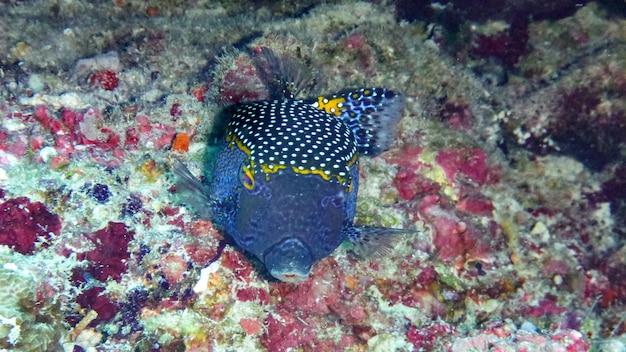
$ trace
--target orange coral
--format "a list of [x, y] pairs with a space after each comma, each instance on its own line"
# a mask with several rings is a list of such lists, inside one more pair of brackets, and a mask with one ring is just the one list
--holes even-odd
[[175, 137], [172, 144], [172, 150], [173, 150], [181, 152], [185, 152], [189, 151], [190, 139], [187, 133], [178, 133]]

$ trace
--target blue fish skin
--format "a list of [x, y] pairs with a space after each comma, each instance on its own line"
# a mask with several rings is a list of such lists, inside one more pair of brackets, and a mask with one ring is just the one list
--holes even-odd
[[196, 199], [190, 201], [204, 217], [213, 220], [242, 248], [262, 261], [272, 276], [282, 281], [297, 282], [306, 279], [315, 262], [331, 254], [343, 241], [348, 240], [355, 244], [355, 252], [365, 255], [383, 251], [389, 244], [389, 235], [407, 231], [375, 227], [359, 227], [354, 225], [359, 176], [359, 155], [375, 156], [388, 148], [392, 141], [396, 125], [401, 115], [403, 99], [398, 93], [382, 88], [367, 88], [304, 100], [280, 99], [244, 104], [235, 110], [228, 124], [223, 147], [218, 155], [209, 188], [204, 187], [182, 164], [177, 164], [174, 169], [181, 185], [191, 191]]

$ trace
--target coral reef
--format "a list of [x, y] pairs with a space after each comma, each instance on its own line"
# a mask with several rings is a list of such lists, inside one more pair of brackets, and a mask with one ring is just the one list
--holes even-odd
[[[470, 351], [474, 350], [619, 351], [626, 349], [626, 242], [626, 175], [625, 26], [621, 4], [565, 1], [439, 2], [290, 2], [117, 0], [109, 2], [35, 0], [0, 2], [0, 349], [23, 351], [225, 351]], [[170, 168], [179, 159], [205, 182], [231, 105], [273, 96], [249, 53], [266, 48], [299, 64], [302, 96], [335, 93], [347, 88], [383, 86], [404, 93], [406, 105], [392, 148], [375, 159], [361, 158], [357, 224], [411, 229], [413, 233], [395, 238], [395, 247], [378, 257], [360, 261], [346, 245], [318, 263], [307, 280], [297, 285], [274, 281], [252, 257], [240, 251], [227, 236], [182, 203]]]
[[49, 275], [50, 268], [40, 267], [31, 260], [19, 254], [12, 253], [5, 249], [0, 250], [0, 319], [0, 348], [7, 350], [22, 351], [42, 351], [57, 350], [61, 348], [61, 340], [67, 332], [63, 319], [62, 304], [61, 300], [62, 286], [58, 286], [58, 274]]

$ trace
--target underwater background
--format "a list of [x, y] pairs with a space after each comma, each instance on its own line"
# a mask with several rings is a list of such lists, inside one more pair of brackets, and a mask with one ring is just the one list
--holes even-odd
[[[521, 0], [449, 1], [268, 1], [145, 0], [0, 0], [0, 351], [626, 351], [626, 4], [622, 1]], [[346, 245], [315, 264], [308, 279], [298, 284], [275, 281], [250, 256], [234, 246], [222, 232], [179, 200], [171, 165], [182, 160], [196, 176], [208, 177], [207, 167], [221, 141], [226, 110], [233, 104], [269, 99], [272, 93], [260, 75], [250, 54], [264, 48], [302, 63], [313, 77], [299, 98], [359, 88], [383, 87], [403, 94], [404, 108], [391, 148], [375, 158], [361, 157], [356, 224], [411, 230], [397, 239], [393, 249], [371, 259], [358, 259]]]

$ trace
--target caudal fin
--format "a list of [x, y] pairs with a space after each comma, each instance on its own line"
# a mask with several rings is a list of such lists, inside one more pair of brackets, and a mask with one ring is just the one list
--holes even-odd
[[344, 123], [350, 127], [356, 138], [359, 153], [368, 156], [376, 156], [388, 149], [392, 142], [395, 134], [396, 126], [401, 117], [404, 101], [403, 96], [394, 91], [383, 88], [367, 88], [347, 91], [328, 96], [320, 96], [313, 105], [339, 117]]

